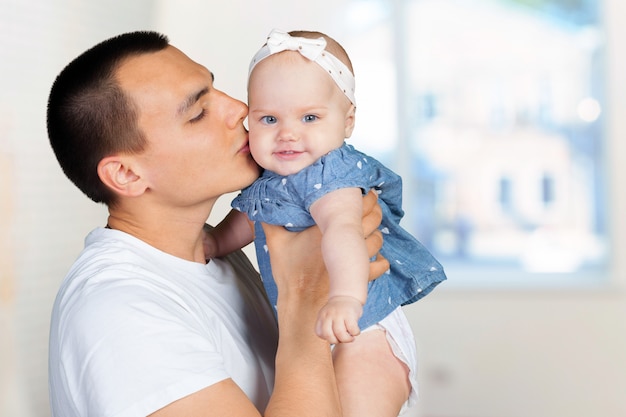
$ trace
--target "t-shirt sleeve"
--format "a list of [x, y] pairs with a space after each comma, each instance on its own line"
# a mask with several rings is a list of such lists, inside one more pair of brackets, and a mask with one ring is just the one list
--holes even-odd
[[183, 306], [178, 304], [175, 300], [141, 287], [113, 288], [109, 286], [101, 293], [86, 297], [73, 315], [75, 323], [69, 323], [67, 328], [74, 330], [64, 340], [69, 344], [63, 361], [69, 381], [79, 381], [74, 390], [83, 390], [83, 394], [76, 397], [85, 399], [89, 416], [114, 416], [118, 417], [145, 416], [176, 400], [229, 377], [224, 366], [224, 361], [214, 338], [218, 335], [209, 336], [199, 323], [189, 319]]

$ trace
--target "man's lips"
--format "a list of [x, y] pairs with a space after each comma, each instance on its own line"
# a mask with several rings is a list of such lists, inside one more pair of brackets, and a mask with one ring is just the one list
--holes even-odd
[[241, 153], [250, 153], [248, 134], [246, 131], [246, 136], [245, 141], [241, 147], [240, 147], [238, 152]]
[[250, 153], [250, 150], [248, 142], [247, 142], [240, 148], [239, 152], [244, 153]]

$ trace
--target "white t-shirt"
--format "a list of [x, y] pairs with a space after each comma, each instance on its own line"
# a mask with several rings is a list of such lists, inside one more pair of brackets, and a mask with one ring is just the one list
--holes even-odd
[[162, 252], [123, 232], [100, 228], [87, 235], [84, 249], [63, 282], [56, 299], [52, 313], [49, 358], [49, 384], [53, 417], [126, 417], [145, 416], [174, 401], [230, 377], [243, 390], [259, 410], [264, 410], [273, 387], [277, 329], [273, 313], [262, 293], [258, 275], [242, 253], [235, 253], [226, 260], [212, 260], [206, 265], [184, 260]]

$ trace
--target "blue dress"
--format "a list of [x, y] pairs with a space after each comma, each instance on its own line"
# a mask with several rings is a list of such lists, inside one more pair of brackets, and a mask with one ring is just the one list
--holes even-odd
[[313, 202], [328, 193], [341, 188], [352, 187], [361, 188], [364, 195], [372, 188], [378, 191], [383, 217], [380, 227], [384, 241], [381, 253], [390, 263], [390, 268], [384, 275], [369, 283], [367, 300], [358, 326], [363, 329], [377, 323], [399, 306], [412, 303], [427, 295], [441, 282], [446, 279], [442, 266], [420, 242], [398, 224], [404, 213], [401, 206], [402, 199], [401, 178], [377, 160], [356, 150], [350, 145], [345, 144], [340, 148], [332, 151], [307, 168], [293, 175], [283, 176], [266, 170], [259, 179], [240, 193], [232, 202], [232, 207], [247, 214], [250, 220], [255, 221], [255, 245], [261, 275], [270, 301], [275, 307], [277, 299], [277, 288], [272, 276], [265, 238], [260, 222], [284, 226], [290, 230], [298, 231], [316, 224], [309, 211]]

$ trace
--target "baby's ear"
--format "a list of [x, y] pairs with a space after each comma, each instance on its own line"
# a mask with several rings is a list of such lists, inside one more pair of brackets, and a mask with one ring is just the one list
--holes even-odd
[[347, 112], [345, 118], [345, 138], [349, 138], [351, 135], [354, 129], [355, 125], [355, 113], [356, 109], [355, 106], [351, 104], [350, 107]]

